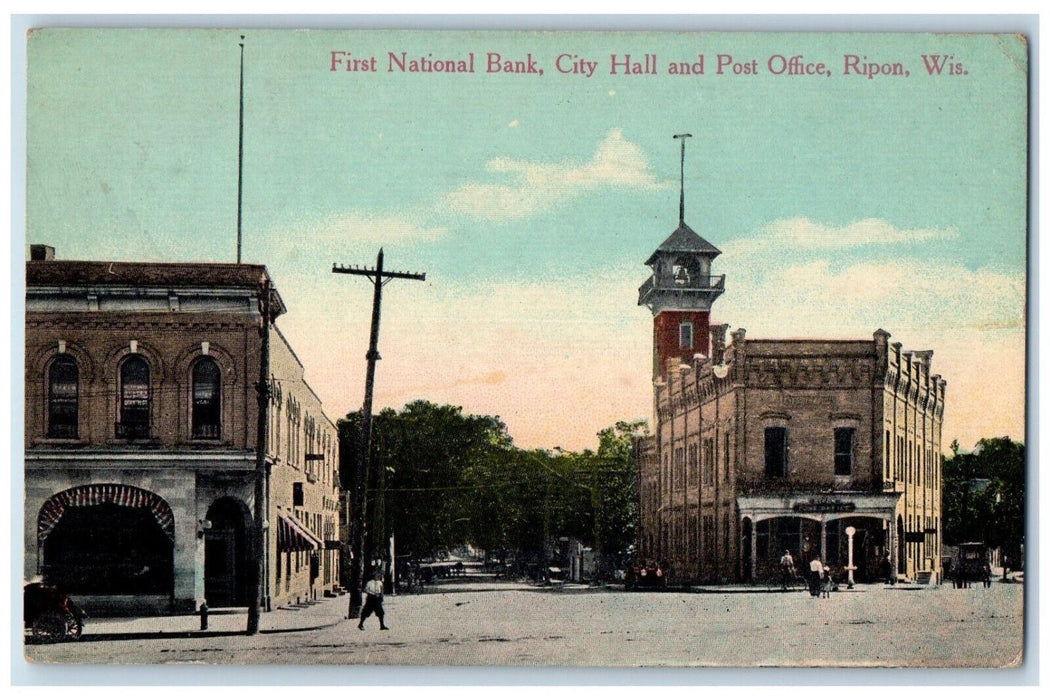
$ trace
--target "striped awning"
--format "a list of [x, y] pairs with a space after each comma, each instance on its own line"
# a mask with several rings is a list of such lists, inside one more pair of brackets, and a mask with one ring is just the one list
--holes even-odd
[[174, 542], [174, 519], [170, 506], [159, 496], [149, 491], [125, 484], [90, 484], [72, 488], [54, 495], [47, 500], [40, 510], [38, 521], [38, 535], [41, 541], [47, 538], [59, 521], [68, 507], [88, 507], [109, 504], [133, 508], [146, 508], [150, 510], [157, 523], [170, 540]]
[[289, 514], [281, 514], [278, 519], [278, 532], [277, 541], [278, 551], [303, 551], [324, 548], [324, 544], [293, 516]]

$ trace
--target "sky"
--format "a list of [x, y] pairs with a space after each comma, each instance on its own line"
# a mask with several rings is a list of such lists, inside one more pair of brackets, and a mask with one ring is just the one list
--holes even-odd
[[[385, 289], [374, 407], [399, 407], [419, 397], [502, 418], [521, 447], [593, 449], [598, 431], [619, 420], [651, 419], [651, 313], [636, 303], [648, 256], [678, 225], [679, 133], [689, 132], [684, 175], [687, 223], [721, 251], [712, 272], [726, 275], [726, 291], [713, 307], [712, 322], [746, 328], [748, 337], [869, 338], [881, 326], [907, 349], [934, 349], [933, 370], [948, 380], [943, 449], [956, 437], [965, 449], [984, 436], [1024, 437], [1027, 51], [1015, 36], [963, 35], [255, 31], [244, 38], [243, 261], [267, 265], [290, 312], [278, 321], [332, 419], [361, 407], [372, 292], [365, 278], [332, 274], [332, 265], [372, 265], [382, 245], [387, 268], [428, 274], [425, 282], [394, 280]], [[28, 52], [26, 242], [53, 244], [62, 259], [232, 262], [236, 253], [239, 32], [221, 30], [43, 30], [31, 35]], [[475, 60], [475, 73], [408, 73], [389, 67], [404, 51], [405, 59]], [[611, 56], [655, 57], [656, 75], [612, 73]], [[897, 62], [908, 76], [846, 74], [847, 55], [890, 69]], [[543, 70], [543, 74], [486, 73], [492, 54]], [[779, 56], [828, 67], [828, 75], [781, 75]], [[671, 63], [695, 64], [704, 56], [703, 75], [668, 75]], [[374, 57], [377, 71], [344, 71], [349, 59]], [[941, 75], [928, 75], [930, 56], [951, 57]], [[593, 75], [558, 72], [587, 64], [596, 61]]]

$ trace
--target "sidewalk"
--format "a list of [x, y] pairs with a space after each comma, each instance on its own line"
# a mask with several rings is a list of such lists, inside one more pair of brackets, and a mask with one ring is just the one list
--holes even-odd
[[[184, 614], [143, 617], [89, 617], [85, 619], [82, 641], [149, 639], [172, 637], [214, 637], [244, 635], [247, 624], [247, 608], [227, 608], [209, 611], [207, 630], [201, 630], [201, 620], [199, 614]], [[278, 608], [270, 612], [261, 612], [259, 632], [265, 634], [322, 629], [333, 626], [346, 618], [349, 596], [344, 595], [336, 598], [325, 598], [299, 605]]]

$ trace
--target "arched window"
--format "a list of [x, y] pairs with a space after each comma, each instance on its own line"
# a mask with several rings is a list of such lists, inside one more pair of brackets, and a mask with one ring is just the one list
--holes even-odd
[[73, 439], [78, 438], [79, 371], [75, 361], [70, 355], [60, 355], [50, 364], [48, 380], [48, 412], [47, 437]]
[[219, 439], [221, 435], [221, 411], [220, 371], [216, 362], [212, 358], [204, 357], [194, 365], [192, 373], [192, 437], [196, 439]]
[[128, 438], [147, 438], [150, 434], [150, 368], [145, 359], [137, 355], [132, 355], [121, 364], [120, 377], [121, 382], [120, 393], [120, 420], [117, 426], [117, 437]]

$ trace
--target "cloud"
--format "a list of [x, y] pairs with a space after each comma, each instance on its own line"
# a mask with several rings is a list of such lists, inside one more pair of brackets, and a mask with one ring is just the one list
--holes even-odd
[[986, 269], [971, 270], [957, 263], [911, 259], [867, 261], [837, 266], [824, 258], [786, 265], [779, 263], [775, 254], [755, 254], [744, 260], [725, 256], [726, 279], [726, 294], [718, 306], [741, 325], [751, 324], [767, 335], [828, 335], [836, 338], [881, 326], [916, 330], [955, 329], [987, 330], [1024, 328], [1025, 319], [1025, 279], [1023, 273], [1014, 274]]
[[508, 124], [508, 128], [514, 128], [518, 127], [520, 123], [518, 119], [514, 119]]
[[546, 210], [580, 196], [584, 192], [604, 186], [651, 189], [667, 186], [650, 171], [647, 158], [639, 146], [625, 139], [620, 129], [611, 129], [600, 143], [591, 159], [583, 164], [559, 163], [534, 163], [506, 158], [494, 158], [485, 168], [495, 176], [504, 176], [512, 180], [510, 184], [489, 181], [464, 184], [446, 195], [443, 203], [450, 213], [494, 220], [517, 219]]
[[[398, 407], [416, 398], [462, 406], [468, 412], [502, 416], [519, 446], [594, 448], [596, 432], [618, 420], [651, 417], [651, 364], [652, 320], [648, 311], [636, 305], [638, 287], [649, 271], [633, 263], [576, 277], [525, 279], [496, 278], [466, 283], [450, 280], [385, 288], [376, 405]], [[751, 338], [871, 338], [875, 328], [884, 328], [908, 349], [934, 349], [934, 370], [948, 380], [949, 402], [945, 418], [944, 447], [957, 436], [965, 447], [990, 434], [1024, 438], [1025, 277], [1023, 270], [974, 269], [941, 257], [899, 257], [897, 247], [880, 248], [881, 258], [845, 256], [845, 250], [818, 245], [800, 248], [788, 257], [781, 246], [727, 246], [715, 264], [714, 274], [726, 273], [726, 293], [714, 303], [711, 322], [746, 328]], [[333, 416], [358, 407], [362, 391], [370, 307], [368, 285], [347, 286], [346, 281], [326, 275], [305, 277], [282, 291], [292, 311], [280, 321], [308, 370], [308, 378]]]
[[898, 245], [952, 239], [959, 235], [955, 228], [900, 229], [884, 219], [868, 218], [856, 221], [843, 226], [830, 226], [805, 217], [776, 219], [762, 226], [751, 236], [736, 243], [740, 248], [750, 248], [775, 246], [783, 248], [802, 249], [823, 249], [886, 245]]
[[[399, 408], [416, 397], [461, 406], [468, 412], [501, 416], [519, 446], [594, 448], [596, 432], [620, 419], [651, 418], [651, 315], [636, 304], [638, 284], [645, 279], [645, 267], [631, 265], [582, 279], [506, 280], [467, 285], [391, 285], [385, 291], [375, 405]], [[973, 271], [949, 262], [894, 261], [861, 263], [834, 269], [821, 260], [783, 267], [761, 281], [727, 269], [726, 294], [714, 304], [712, 322], [747, 328], [750, 338], [871, 338], [875, 328], [884, 328], [908, 349], [934, 349], [934, 370], [948, 381], [949, 403], [945, 418], [944, 447], [957, 436], [965, 447], [990, 434], [1024, 438], [1024, 283], [1020, 277], [982, 269]], [[280, 322], [308, 369], [308, 378], [334, 416], [358, 407], [362, 391], [370, 307], [367, 285], [347, 288], [344, 281], [319, 278], [295, 293], [303, 297]]]
[[892, 333], [892, 342], [902, 342], [906, 349], [934, 349], [934, 370], [948, 381], [948, 402], [945, 416], [943, 449], [956, 436], [964, 446], [971, 446], [981, 437], [1007, 435], [1024, 440], [1025, 370], [1025, 277], [1023, 271], [1012, 273], [984, 268], [973, 270], [950, 260], [911, 258], [841, 262], [820, 256], [827, 252], [820, 247], [802, 251], [802, 258], [786, 263], [778, 248], [740, 250], [719, 258], [720, 270], [726, 272], [726, 292], [713, 306], [712, 320], [746, 328], [749, 338], [791, 338], [868, 339], [880, 327]]
[[269, 247], [271, 258], [289, 261], [300, 261], [319, 256], [327, 258], [333, 250], [341, 250], [338, 246], [369, 244], [391, 245], [404, 244], [419, 244], [439, 240], [448, 235], [447, 228], [427, 226], [415, 219], [407, 216], [375, 215], [352, 211], [344, 214], [335, 215], [297, 225], [290, 229], [275, 229], [269, 232], [270, 243]]

